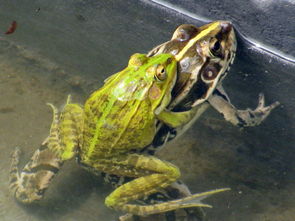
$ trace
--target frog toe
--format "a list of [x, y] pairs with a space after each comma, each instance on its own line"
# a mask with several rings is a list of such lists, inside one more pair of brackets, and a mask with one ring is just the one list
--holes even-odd
[[199, 207], [205, 207], [212, 208], [212, 206], [208, 204], [202, 203], [202, 199], [203, 200], [212, 195], [218, 193], [230, 190], [230, 188], [220, 188], [222, 189], [218, 189], [200, 193], [194, 194], [190, 196], [180, 199], [172, 201], [169, 202], [171, 203], [175, 203], [180, 205], [180, 208], [184, 208]]

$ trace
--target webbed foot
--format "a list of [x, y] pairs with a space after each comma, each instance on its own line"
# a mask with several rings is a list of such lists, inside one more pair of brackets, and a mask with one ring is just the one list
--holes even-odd
[[281, 104], [277, 101], [268, 106], [265, 106], [265, 99], [264, 94], [260, 93], [259, 96], [258, 105], [256, 109], [254, 110], [253, 110], [249, 108], [245, 110], [238, 110], [237, 112], [237, 116], [239, 120], [239, 126], [246, 127], [259, 125], [260, 123], [266, 119], [273, 109], [280, 105]]
[[[127, 204], [129, 205], [124, 205], [125, 209], [128, 208], [131, 212], [132, 213], [139, 216], [146, 216], [176, 210], [186, 208], [190, 208], [203, 207], [212, 208], [212, 206], [208, 204], [203, 203], [202, 200], [216, 193], [222, 192], [230, 190], [229, 188], [221, 188], [223, 189], [218, 189], [192, 195], [190, 196], [175, 200], [173, 200], [166, 202], [145, 206], [141, 208], [140, 207], [142, 206]], [[127, 214], [126, 217], [129, 218]]]

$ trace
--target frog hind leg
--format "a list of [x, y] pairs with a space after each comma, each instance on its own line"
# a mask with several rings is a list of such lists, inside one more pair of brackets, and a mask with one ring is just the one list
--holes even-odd
[[[143, 204], [153, 204], [181, 198], [192, 195], [187, 186], [181, 181], [177, 179], [177, 181], [167, 187], [167, 188], [163, 189], [159, 192], [157, 192], [137, 201]], [[194, 208], [185, 208], [164, 213], [152, 215], [143, 220], [157, 220], [167, 221], [171, 220], [196, 221], [205, 221], [205, 214], [204, 210], [200, 207]], [[106, 173], [101, 174], [106, 182], [111, 184], [113, 188], [117, 188], [122, 185], [133, 180], [133, 178], [115, 175]], [[138, 221], [142, 220], [139, 216], [127, 213], [127, 214], [120, 216], [119, 221], [133, 221], [137, 220]]]
[[18, 164], [20, 157], [20, 149], [18, 148], [15, 150], [12, 156], [12, 161], [10, 171], [9, 187], [10, 191], [18, 201], [27, 204], [32, 203], [42, 198], [51, 181], [62, 165], [65, 160], [69, 159], [74, 155], [78, 142], [77, 134], [79, 134], [79, 126], [76, 125], [79, 120], [82, 121], [82, 110], [78, 105], [70, 104], [68, 99], [67, 103], [64, 108], [60, 116], [59, 115], [57, 109], [52, 104], [48, 104], [53, 108], [53, 120], [48, 138], [44, 141], [41, 147], [36, 150], [30, 160], [25, 166], [22, 171], [19, 171]]
[[[205, 221], [205, 213], [202, 207], [197, 207], [193, 208], [184, 208], [163, 213], [150, 215], [150, 216], [141, 217], [129, 213], [119, 217], [119, 221], [150, 221], [154, 220], [169, 221]], [[153, 204], [182, 198], [191, 195], [191, 193], [187, 186], [182, 182], [178, 180], [161, 191], [156, 193], [149, 196], [145, 199], [138, 201], [144, 204]]]
[[[54, 152], [63, 160], [69, 160], [74, 156], [77, 151], [80, 140], [81, 141], [83, 121], [83, 110], [80, 105], [71, 103], [71, 98], [69, 94], [66, 104], [63, 109], [60, 115], [59, 119], [55, 116], [51, 126], [50, 133], [49, 137], [42, 143], [47, 142], [49, 148]], [[54, 115], [56, 115], [56, 108], [51, 104], [47, 104], [52, 107]]]
[[206, 193], [196, 194], [176, 200], [150, 205], [145, 205], [131, 204], [128, 202], [143, 198], [160, 190], [170, 185], [180, 177], [180, 172], [178, 168], [172, 164], [161, 160], [155, 157], [136, 154], [128, 154], [130, 155], [116, 157], [109, 159], [104, 159], [92, 164], [93, 167], [99, 170], [103, 170], [105, 172], [115, 174], [122, 176], [137, 177], [137, 178], [117, 188], [106, 198], [105, 203], [107, 206], [118, 210], [136, 215], [143, 216], [165, 212], [181, 208], [202, 207], [210, 207], [210, 206], [201, 202], [201, 200], [212, 194], [227, 190], [228, 189], [222, 189], [205, 192]]

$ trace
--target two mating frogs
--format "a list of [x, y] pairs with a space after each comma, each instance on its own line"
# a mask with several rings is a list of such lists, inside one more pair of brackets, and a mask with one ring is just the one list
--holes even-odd
[[213, 194], [227, 190], [227, 188], [214, 190], [196, 194], [191, 194], [187, 191], [182, 191], [181, 197], [174, 199], [167, 198], [165, 202], [144, 205], [133, 203], [134, 200], [140, 200], [172, 186], [181, 191], [181, 187], [174, 185], [181, 175], [177, 166], [153, 156], [154, 152], [168, 141], [173, 139], [184, 131], [210, 106], [222, 113], [226, 120], [236, 125], [243, 126], [254, 126], [260, 124], [278, 104], [277, 102], [269, 106], [264, 106], [264, 96], [260, 95], [258, 107], [254, 110], [238, 110], [230, 102], [221, 84], [233, 61], [236, 49], [236, 41], [233, 28], [229, 22], [217, 21], [198, 28], [191, 25], [182, 25], [175, 32], [171, 40], [155, 48], [147, 54], [135, 54], [130, 58], [128, 66], [123, 70], [106, 79], [104, 86], [93, 93], [87, 100], [83, 106], [72, 103], [69, 97], [61, 113], [51, 104], [54, 116], [49, 135], [40, 148], [36, 150], [31, 159], [20, 172], [18, 168], [20, 153], [19, 148], [14, 152], [10, 175], [10, 189], [18, 201], [25, 203], [31, 203], [42, 198], [52, 179], [59, 170], [64, 162], [74, 157], [85, 168], [95, 173], [101, 172], [114, 175], [117, 181], [129, 177], [129, 182], [122, 182], [117, 187], [104, 201], [107, 206], [127, 213], [142, 216], [161, 213], [182, 208], [211, 207], [200, 201]]

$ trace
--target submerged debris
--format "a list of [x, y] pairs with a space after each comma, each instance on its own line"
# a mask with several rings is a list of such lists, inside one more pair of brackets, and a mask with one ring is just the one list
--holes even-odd
[[6, 32], [4, 33], [8, 35], [9, 34], [11, 34], [15, 32], [17, 26], [17, 22], [16, 21], [12, 21], [11, 25], [10, 26]]

